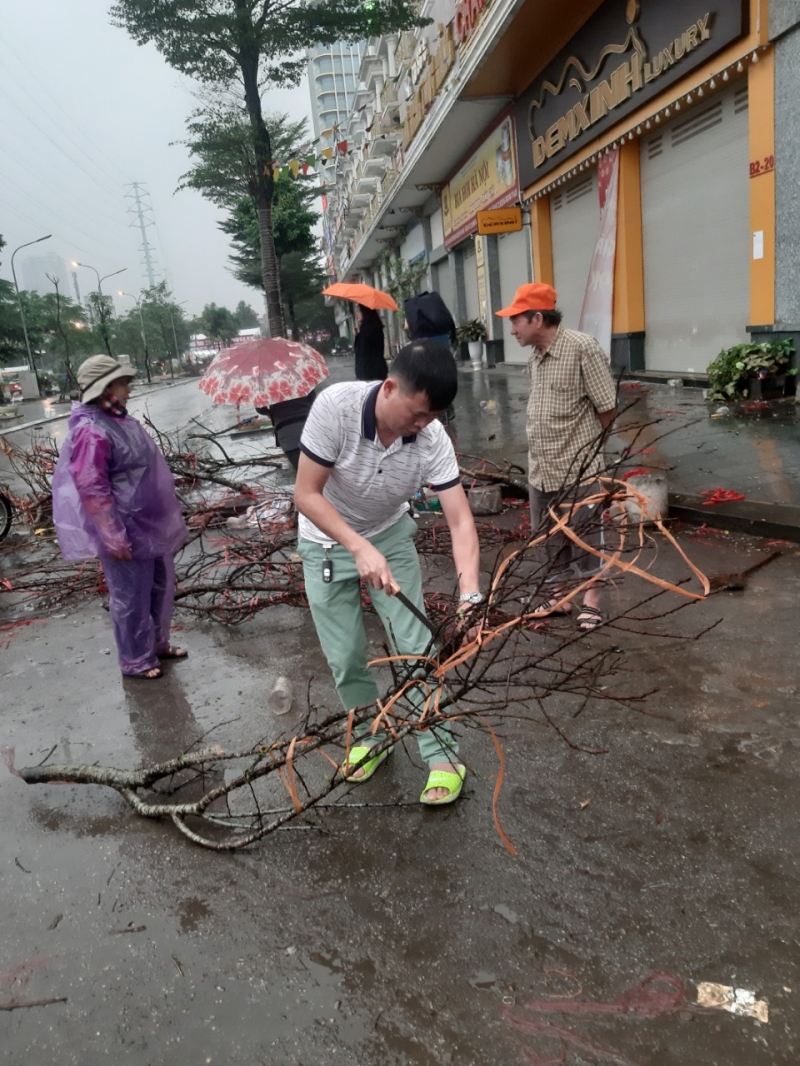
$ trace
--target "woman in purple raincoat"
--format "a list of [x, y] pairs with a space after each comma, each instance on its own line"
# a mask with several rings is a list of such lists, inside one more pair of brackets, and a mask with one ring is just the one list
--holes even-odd
[[174, 553], [185, 543], [188, 533], [175, 492], [173, 475], [152, 438], [126, 410], [134, 370], [103, 354], [88, 358], [76, 373], [83, 401], [73, 405], [68, 433], [53, 476], [53, 515], [62, 554], [67, 561], [99, 557], [109, 591], [109, 605], [122, 675], [150, 680], [163, 676], [159, 660], [185, 658], [187, 651], [170, 645], [169, 636], [175, 591]]

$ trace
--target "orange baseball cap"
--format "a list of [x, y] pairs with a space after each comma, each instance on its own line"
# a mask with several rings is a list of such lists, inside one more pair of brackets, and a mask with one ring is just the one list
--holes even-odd
[[543, 283], [529, 283], [521, 286], [517, 289], [512, 303], [507, 307], [496, 312], [496, 316], [509, 317], [528, 311], [551, 311], [555, 309], [557, 293], [551, 286]]

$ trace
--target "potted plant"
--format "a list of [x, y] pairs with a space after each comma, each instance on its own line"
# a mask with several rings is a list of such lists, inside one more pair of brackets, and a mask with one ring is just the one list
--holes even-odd
[[789, 367], [795, 350], [792, 338], [772, 343], [744, 343], [722, 350], [707, 369], [710, 388], [708, 398], [715, 401], [728, 400], [772, 398], [782, 396], [793, 390], [794, 378], [798, 373], [798, 367]]
[[486, 325], [479, 319], [474, 319], [456, 328], [456, 338], [459, 343], [467, 343], [470, 359], [474, 366], [480, 366], [482, 361], [483, 343], [487, 336]]

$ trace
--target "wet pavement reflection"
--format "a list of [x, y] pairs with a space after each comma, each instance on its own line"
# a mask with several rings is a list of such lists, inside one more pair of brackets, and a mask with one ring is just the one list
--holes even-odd
[[[487, 732], [465, 728], [463, 748], [470, 770], [463, 798], [449, 809], [428, 812], [418, 805], [420, 768], [398, 750], [374, 779], [349, 793], [342, 806], [305, 817], [307, 829], [275, 833], [246, 853], [201, 852], [167, 822], [141, 819], [109, 788], [62, 785], [30, 787], [5, 769], [0, 776], [3, 930], [0, 1005], [23, 1000], [27, 1008], [0, 1013], [2, 1051], [8, 1062], [74, 1066], [112, 1061], [128, 1064], [352, 1063], [358, 1066], [504, 1066], [519, 1062], [731, 1066], [795, 1066], [800, 1045], [797, 827], [797, 652], [794, 628], [800, 556], [790, 550], [756, 573], [745, 590], [720, 593], [668, 618], [656, 637], [621, 626], [589, 635], [587, 653], [609, 662], [609, 683], [653, 690], [645, 705], [587, 702], [580, 716], [568, 717], [557, 693], [547, 702], [571, 742], [544, 726], [507, 715], [495, 733], [504, 754], [502, 788], [497, 750]], [[283, 736], [309, 704], [321, 720], [339, 705], [307, 611], [273, 606], [242, 626], [221, 627], [179, 610], [176, 620], [190, 659], [169, 664], [162, 682], [124, 682], [114, 666], [108, 616], [95, 598], [64, 608], [10, 637], [0, 652], [0, 739], [9, 767], [70, 760], [131, 768], [179, 754], [194, 742], [234, 749]], [[795, 417], [712, 422], [694, 394], [679, 398], [657, 385], [621, 416], [618, 450], [655, 417], [636, 465], [667, 464], [677, 482], [703, 461], [697, 486], [736, 486], [720, 462], [740, 444], [746, 476], [773, 476], [780, 491], [797, 491]], [[522, 367], [461, 372], [457, 427], [463, 452], [524, 463], [526, 380]], [[700, 535], [694, 528], [678, 534], [691, 557], [709, 573], [740, 570], [765, 552], [757, 538]], [[192, 415], [217, 430], [235, 421], [231, 409], [212, 410], [192, 381], [149, 397], [152, 418], [185, 427]], [[738, 986], [769, 1002], [769, 1023], [697, 1008], [699, 982]], [[267, 694], [278, 673], [294, 679], [298, 717], [272, 715]], [[637, 602], [642, 590], [626, 578], [607, 593], [616, 610]], [[660, 555], [655, 535], [642, 560], [675, 581], [683, 570]], [[512, 858], [497, 836], [493, 800], [498, 819], [518, 850]], [[242, 442], [242, 447], [271, 448], [270, 434]], [[530, 636], [537, 653], [554, 637], [538, 631]], [[352, 376], [352, 361], [334, 366], [334, 379]]]
[[[696, 495], [719, 486], [738, 491], [754, 503], [800, 506], [800, 423], [793, 399], [743, 405], [726, 405], [704, 401], [702, 389], [625, 381], [620, 386], [619, 415], [608, 447], [612, 461], [624, 453], [635, 466], [668, 473], [669, 491]], [[528, 379], [524, 365], [506, 364], [478, 371], [461, 363], [455, 428], [460, 452], [527, 467], [525, 429]], [[149, 418], [162, 433], [179, 431], [193, 446], [213, 452], [215, 445], [192, 434], [213, 433], [228, 455], [238, 459], [252, 455], [282, 457], [271, 431], [261, 430], [244, 436], [236, 434], [237, 412], [232, 406], [214, 407], [197, 386], [197, 378], [136, 388], [129, 405], [134, 416]], [[43, 432], [60, 441], [66, 431], [69, 407], [49, 400], [23, 405], [26, 424], [50, 411], [55, 414], [33, 428], [23, 430], [13, 424], [1, 427], [17, 444]], [[329, 360], [330, 376], [323, 386], [353, 378], [353, 358], [336, 357]], [[268, 488], [291, 484], [287, 475], [264, 481]], [[245, 420], [255, 412], [244, 408], [238, 415]], [[729, 412], [716, 416], [716, 412], [726, 406]], [[0, 456], [0, 470], [7, 468]]]

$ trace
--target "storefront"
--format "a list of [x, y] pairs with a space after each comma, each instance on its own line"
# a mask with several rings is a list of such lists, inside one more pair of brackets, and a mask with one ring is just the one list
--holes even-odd
[[[515, 111], [520, 182], [532, 216], [532, 246], [535, 278], [555, 285], [567, 325], [579, 328], [585, 293], [607, 287], [612, 357], [615, 364], [662, 374], [702, 373], [722, 347], [748, 340], [748, 323], [764, 321], [764, 309], [774, 304], [774, 278], [765, 262], [774, 255], [774, 187], [771, 176], [752, 167], [753, 154], [774, 160], [773, 90], [768, 70], [772, 56], [756, 23], [757, 0], [741, 3], [674, 0], [669, 4], [613, 0], [603, 4], [517, 101]], [[602, 275], [596, 272], [600, 218], [598, 167], [614, 163], [616, 224], [611, 236], [611, 267]], [[756, 116], [751, 105], [754, 91], [758, 101]]]
[[[499, 273], [500, 307], [510, 306], [517, 288], [530, 280], [530, 241], [529, 230], [525, 229], [521, 231], [505, 233], [496, 237]], [[501, 324], [505, 361], [511, 363], [527, 363], [530, 354], [527, 349], [522, 348], [512, 336], [510, 319], [504, 318], [495, 320], [495, 328]]]
[[741, 81], [642, 138], [640, 161], [645, 293], [646, 367], [673, 372], [701, 373], [722, 348], [748, 340], [750, 239], [748, 157], [748, 97], [746, 81]]
[[591, 262], [599, 229], [600, 215], [596, 169], [591, 172], [558, 189], [550, 198], [551, 227], [553, 254], [553, 283], [559, 296], [558, 303], [566, 322], [578, 324]]
[[[441, 189], [443, 243], [450, 252], [448, 271], [439, 270], [440, 283], [446, 277], [452, 288], [455, 299], [451, 307], [458, 323], [480, 318], [486, 326], [492, 347], [492, 360], [503, 359], [504, 324], [493, 316], [505, 297], [510, 301], [515, 287], [527, 279], [527, 267], [517, 273], [519, 265], [527, 263], [528, 239], [520, 227], [516, 232], [486, 235], [478, 235], [478, 212], [499, 210], [518, 203], [519, 197], [512, 117], [507, 111], [494, 123]], [[506, 358], [513, 353], [506, 347]]]

